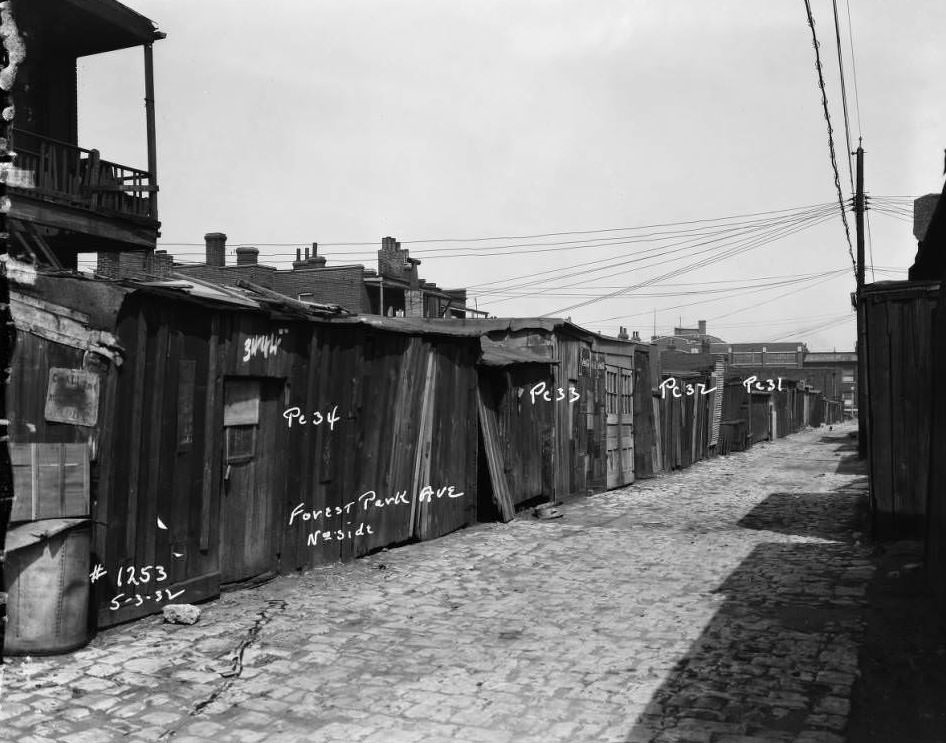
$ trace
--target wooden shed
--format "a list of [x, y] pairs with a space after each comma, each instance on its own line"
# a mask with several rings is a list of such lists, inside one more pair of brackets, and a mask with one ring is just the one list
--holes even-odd
[[868, 413], [868, 453], [871, 487], [872, 511], [876, 536], [880, 538], [918, 536], [923, 534], [929, 490], [928, 470], [933, 419], [931, 414], [934, 389], [933, 358], [933, 316], [940, 299], [940, 281], [897, 281], [869, 284], [863, 291], [864, 322], [866, 331], [866, 381], [869, 398]]
[[213, 597], [223, 585], [258, 580], [273, 574], [360, 555], [383, 546], [442, 535], [476, 520], [476, 360], [480, 354], [479, 335], [384, 318], [338, 318], [333, 311], [247, 290], [220, 287], [193, 280], [125, 284], [41, 275], [32, 289], [17, 295], [18, 345], [8, 402], [13, 450], [25, 473], [52, 472], [41, 484], [44, 496], [24, 501], [40, 515], [47, 500], [83, 503], [94, 524], [92, 564], [102, 568], [92, 587], [100, 627], [156, 612], [169, 600], [193, 602]]

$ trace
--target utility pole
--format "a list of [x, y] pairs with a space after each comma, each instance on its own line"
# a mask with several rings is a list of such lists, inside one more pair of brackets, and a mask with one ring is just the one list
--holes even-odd
[[864, 219], [865, 210], [863, 150], [860, 139], [856, 152], [856, 191], [854, 197], [854, 204], [856, 235], [856, 291], [857, 337], [856, 349], [857, 355], [857, 375], [858, 431], [858, 456], [864, 459], [868, 454], [867, 441], [869, 435], [867, 418], [868, 412], [866, 361], [866, 334], [863, 299], [865, 276]]

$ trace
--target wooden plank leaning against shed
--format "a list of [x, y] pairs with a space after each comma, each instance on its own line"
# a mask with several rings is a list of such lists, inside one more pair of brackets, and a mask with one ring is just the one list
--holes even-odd
[[429, 482], [434, 399], [436, 380], [435, 371], [436, 367], [434, 350], [428, 342], [424, 341], [423, 346], [426, 363], [420, 421], [417, 438], [411, 504], [410, 522], [413, 526], [413, 535], [418, 536], [425, 531], [424, 526], [427, 517], [425, 504], [419, 504], [416, 494], [423, 486]]
[[492, 487], [493, 499], [504, 522], [512, 520], [515, 515], [515, 508], [506, 477], [493, 398], [486, 379], [481, 378], [477, 386], [477, 408]]

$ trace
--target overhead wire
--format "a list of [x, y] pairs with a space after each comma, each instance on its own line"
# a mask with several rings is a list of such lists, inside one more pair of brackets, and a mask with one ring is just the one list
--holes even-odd
[[[764, 240], [756, 240], [737, 245], [693, 264], [672, 270], [668, 273], [639, 282], [608, 293], [600, 297], [573, 304], [544, 314], [542, 316], [564, 313], [603, 300], [620, 296], [630, 291], [648, 286], [652, 283], [696, 270], [760, 246], [791, 233], [807, 229], [828, 217], [819, 217], [803, 227], [787, 230], [783, 229], [782, 233]], [[714, 247], [707, 250], [715, 250]], [[706, 250], [698, 252], [709, 252]]]
[[[598, 323], [624, 319], [649, 315], [654, 312], [663, 312], [719, 301], [726, 298], [715, 297], [710, 299], [700, 300], [693, 302], [658, 308], [653, 308], [637, 313], [629, 313], [587, 321], [587, 324], [592, 325]], [[836, 277], [842, 273], [846, 273], [848, 269], [844, 268], [830, 272], [825, 280], [826, 274], [822, 273], [816, 274], [804, 280], [807, 281], [817, 278], [822, 280], [811, 285], [813, 286]], [[751, 291], [747, 291], [742, 296], [763, 291], [768, 291], [771, 287], [755, 288], [750, 286]], [[721, 315], [711, 319], [718, 319], [729, 315]], [[741, 307], [738, 311], [744, 311]]]
[[804, 0], [809, 24], [812, 34], [813, 45], [815, 54], [815, 63], [821, 95], [824, 114], [827, 125], [830, 162], [833, 173], [835, 187], [841, 212], [841, 216], [853, 269], [856, 277], [857, 271], [857, 266], [850, 234], [850, 230], [847, 218], [845, 202], [841, 188], [834, 143], [833, 128], [831, 122], [823, 72], [814, 20], [811, 9], [810, 0]]
[[[752, 237], [743, 230], [738, 234], [704, 240], [691, 240], [676, 244], [683, 246], [670, 250], [664, 250], [665, 246], [648, 255], [639, 253], [630, 258], [620, 257], [610, 257], [518, 276], [467, 287], [481, 295], [497, 293], [507, 290], [540, 285], [549, 280], [550, 275], [561, 274], [562, 278], [551, 278], [552, 281], [560, 281], [566, 277], [572, 279], [576, 277], [615, 269], [630, 264], [679, 253], [694, 248], [709, 245], [709, 248], [681, 257], [688, 257], [718, 249], [716, 243], [736, 242]], [[828, 207], [829, 212], [816, 212], [787, 220], [774, 221], [763, 228], [756, 228], [757, 235], [769, 235], [784, 224], [789, 226], [800, 225], [813, 219], [827, 217], [833, 213], [833, 207]], [[504, 282], [533, 277], [533, 280], [518, 284], [509, 284]], [[648, 268], [663, 263], [682, 259], [676, 256], [668, 261], [662, 261], [642, 268]], [[580, 282], [571, 281], [568, 285], [579, 285], [595, 279], [588, 279]], [[576, 270], [586, 266], [598, 266], [595, 268], [587, 268]], [[617, 276], [622, 272], [608, 274]]]
[[862, 136], [861, 125], [857, 79], [856, 68], [856, 64], [853, 41], [853, 26], [851, 18], [850, 4], [850, 0], [845, 0], [848, 19], [848, 32], [851, 56], [851, 64], [857, 122], [859, 136]]
[[834, 21], [836, 36], [836, 42], [840, 84], [844, 123], [848, 170], [850, 182], [851, 192], [855, 191], [852, 158], [852, 143], [850, 132], [849, 119], [846, 88], [842, 55], [842, 49], [841, 34], [838, 13], [837, 0], [832, 0]]

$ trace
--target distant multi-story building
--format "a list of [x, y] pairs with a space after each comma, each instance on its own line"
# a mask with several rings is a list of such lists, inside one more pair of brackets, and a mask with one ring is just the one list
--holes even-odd
[[691, 328], [675, 327], [672, 335], [652, 336], [651, 343], [656, 345], [662, 351], [674, 351], [688, 353], [707, 353], [712, 343], [722, 343], [721, 339], [706, 333], [706, 320], [699, 320], [697, 328]]
[[849, 415], [855, 415], [857, 411], [857, 368], [858, 364], [856, 352], [810, 352], [805, 356], [804, 367], [811, 370], [822, 369], [830, 369], [835, 371], [838, 376], [838, 390], [842, 400], [845, 413]]
[[722, 342], [710, 344], [710, 354], [725, 356], [728, 366], [735, 367], [802, 367], [807, 350], [806, 345], [793, 342], [765, 342], [743, 343], [727, 343]]

